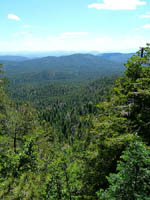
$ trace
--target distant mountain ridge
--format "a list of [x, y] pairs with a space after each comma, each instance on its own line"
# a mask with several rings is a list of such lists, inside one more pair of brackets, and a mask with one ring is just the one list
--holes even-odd
[[100, 53], [96, 52], [92, 51], [94, 52], [85, 53], [81, 53], [67, 52], [54, 52], [40, 53], [36, 56], [36, 52], [33, 57], [31, 56], [20, 56], [19, 54], [17, 55], [0, 55], [0, 61], [4, 60], [7, 61], [18, 61], [16, 62], [28, 60], [39, 59], [49, 57], [58, 57], [56, 58], [62, 57], [76, 55], [90, 55], [99, 56], [105, 59], [112, 60], [117, 62], [121, 62], [128, 61], [126, 60], [135, 54], [136, 53], [118, 53], [120, 52], [112, 53]]
[[2, 63], [6, 72], [6, 76], [11, 79], [16, 80], [27, 82], [31, 82], [34, 80], [35, 82], [40, 81], [50, 80], [83, 79], [93, 79], [98, 78], [104, 76], [117, 75], [122, 73], [125, 69], [124, 64], [126, 61], [133, 54], [110, 53], [98, 55], [98, 56], [90, 54], [85, 54], [77, 53], [79, 54], [74, 54], [66, 56], [62, 56], [58, 57], [54, 56], [50, 56], [41, 58], [21, 60], [22, 56], [20, 59], [15, 57], [14, 60], [0, 60], [0, 63]]
[[43, 52], [37, 51], [39, 52], [11, 52], [13, 53], [9, 52], [9, 53], [0, 52], [0, 56], [8, 56], [6, 55], [17, 56], [26, 57], [31, 59], [35, 58], [39, 58], [51, 56], [55, 56], [58, 57], [63, 56], [67, 56], [69, 55], [81, 53], [82, 54], [88, 54], [97, 55], [100, 53], [97, 51], [41, 51]]
[[50, 56], [36, 59], [28, 60], [17, 62], [6, 61], [2, 61], [2, 64], [4, 64], [4, 68], [9, 71], [20, 72], [34, 72], [46, 70], [59, 71], [65, 70], [73, 72], [76, 72], [81, 70], [88, 71], [88, 70], [92, 71], [98, 69], [116, 68], [117, 69], [121, 65], [117, 63], [103, 58], [103, 57], [91, 55], [92, 54], [72, 54], [74, 55], [56, 57], [54, 56]]
[[[63, 56], [67, 56], [75, 54], [88, 54], [100, 56], [98, 55], [110, 56], [108, 55], [114, 56], [118, 54], [118, 55], [120, 54], [125, 56], [131, 53], [123, 53], [117, 52], [109, 53], [111, 52], [105, 53], [101, 53], [98, 51], [43, 51], [41, 52], [13, 52], [5, 53], [0, 52], [0, 57], [3, 56], [9, 56], [14, 57], [12, 56], [20, 57], [24, 57], [29, 59], [33, 59], [45, 57], [52, 56], [58, 57]], [[132, 52], [131, 54], [133, 54]]]
[[0, 61], [14, 61], [18, 62], [28, 60], [28, 58], [26, 57], [20, 56], [6, 55], [4, 56], [0, 56]]
[[110, 60], [117, 62], [124, 63], [126, 63], [127, 60], [132, 57], [135, 53], [106, 53], [102, 54], [99, 54], [100, 57]]

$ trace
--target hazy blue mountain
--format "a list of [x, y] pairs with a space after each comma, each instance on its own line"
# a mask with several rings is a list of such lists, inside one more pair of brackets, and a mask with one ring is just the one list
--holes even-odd
[[76, 53], [73, 51], [44, 51], [40, 52], [41, 51], [37, 52], [22, 52], [17, 55], [21, 55], [31, 58], [40, 58], [50, 56], [54, 56], [58, 57], [61, 56], [65, 56], [70, 55]]
[[73, 54], [73, 55], [57, 57], [52, 56], [41, 58], [29, 60], [18, 62], [2, 61], [3, 65], [4, 63], [4, 67], [7, 71], [22, 72], [36, 72], [46, 70], [55, 71], [68, 71], [72, 72], [89, 71], [101, 70], [105, 71], [109, 69], [118, 70], [122, 66], [118, 63], [108, 60], [105, 59], [99, 56], [95, 56], [90, 54]]
[[0, 61], [18, 61], [16, 62], [20, 61], [24, 61], [29, 59], [26, 57], [20, 56], [6, 55], [4, 56], [0, 56]]
[[7, 61], [0, 61], [3, 63], [6, 74], [9, 78], [14, 79], [20, 80], [25, 82], [32, 81], [56, 80], [73, 79], [78, 79], [76, 78], [85, 79], [92, 79], [97, 78], [101, 76], [106, 76], [119, 74], [124, 70], [124, 66], [118, 62], [115, 62], [111, 60], [104, 59], [104, 58], [100, 56], [96, 56], [89, 54], [72, 54], [74, 55], [56, 57], [52, 56], [30, 60], [23, 61], [19, 62]]
[[111, 60], [116, 62], [125, 63], [126, 63], [127, 60], [132, 57], [135, 53], [105, 53], [103, 54], [99, 54], [100, 57], [106, 59]]
[[[87, 52], [89, 51], [85, 52], [86, 51], [82, 52], [84, 51], [78, 52], [80, 51], [76, 52], [78, 51], [40, 51], [42, 52], [38, 51], [36, 53], [36, 51], [34, 52], [10, 52], [9, 55], [14, 56], [18, 56], [27, 57], [31, 59], [41, 58], [43, 57], [54, 56], [58, 57], [62, 56], [66, 56], [79, 53], [84, 53], [82, 54], [89, 53], [95, 55], [99, 54], [100, 53], [95, 51]], [[4, 56], [7, 54], [5, 53], [0, 53], [0, 56]]]

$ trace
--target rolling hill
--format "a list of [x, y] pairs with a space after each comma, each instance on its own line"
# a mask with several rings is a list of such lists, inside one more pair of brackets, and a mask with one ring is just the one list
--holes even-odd
[[31, 60], [19, 61], [21, 62], [13, 61], [0, 61], [3, 65], [6, 72], [6, 77], [7, 75], [10, 79], [15, 77], [16, 78], [26, 82], [26, 81], [30, 81], [35, 80], [35, 81], [64, 79], [81, 78], [81, 79], [88, 78], [94, 79], [103, 76], [113, 75], [120, 74], [124, 69], [123, 64], [111, 60], [105, 59], [99, 56], [95, 56], [90, 54], [73, 54], [73, 55], [57, 57], [52, 56], [41, 58]]
[[14, 61], [18, 62], [28, 60], [28, 58], [26, 57], [20, 56], [6, 55], [4, 56], [0, 56], [0, 62], [3, 61]]
[[127, 60], [132, 57], [135, 53], [123, 53], [125, 54], [121, 53], [106, 53], [102, 54], [99, 54], [100, 57], [105, 59], [121, 63], [124, 63], [122, 64], [126, 63]]

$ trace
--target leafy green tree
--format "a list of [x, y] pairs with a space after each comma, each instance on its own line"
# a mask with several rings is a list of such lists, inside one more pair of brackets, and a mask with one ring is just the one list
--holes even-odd
[[134, 142], [130, 144], [130, 145], [123, 153], [121, 157], [121, 161], [118, 162], [117, 169], [118, 173], [114, 174], [109, 174], [111, 175], [107, 178], [110, 185], [105, 191], [101, 189], [99, 193], [98, 191], [99, 200], [128, 200], [148, 200], [150, 197], [150, 182], [149, 184], [150, 176], [150, 152], [147, 148], [144, 143], [139, 140], [140, 139], [136, 137]]
[[115, 88], [114, 89], [113, 103], [119, 112], [119, 107], [120, 109], [120, 114], [127, 119], [129, 123], [129, 127], [132, 129], [131, 132], [136, 132], [136, 133], [144, 138], [146, 142], [150, 143], [149, 134], [150, 136], [150, 125], [149, 121], [150, 115], [149, 109], [150, 111], [150, 94], [149, 90], [150, 84], [150, 44], [146, 44], [148, 45], [144, 49], [143, 47], [144, 52], [144, 56], [142, 57], [140, 56], [141, 52], [140, 51], [130, 59], [128, 61], [126, 65], [127, 69], [125, 72], [125, 74], [122, 78], [118, 80]]
[[28, 137], [24, 138], [25, 142], [21, 152], [17, 153], [17, 154], [12, 151], [9, 151], [7, 155], [1, 155], [0, 158], [0, 176], [1, 174], [0, 183], [0, 198], [3, 199], [25, 199], [38, 199], [39, 197], [40, 175], [38, 172], [38, 164], [37, 147], [35, 144], [35, 138], [26, 138]]
[[72, 152], [72, 148], [68, 145], [64, 145], [66, 146], [61, 147], [61, 152], [57, 149], [55, 154], [56, 154], [50, 162], [48, 166], [47, 173], [43, 189], [43, 199], [48, 200], [62, 199], [63, 200], [72, 200], [76, 199], [79, 200], [83, 199], [82, 192], [83, 187], [82, 178], [83, 168], [82, 170], [83, 165], [82, 161], [76, 158], [75, 152]]
[[111, 173], [115, 173], [116, 171], [117, 161], [119, 160], [123, 150], [133, 141], [134, 133], [136, 133], [143, 138], [146, 143], [150, 143], [149, 135], [150, 125], [149, 121], [150, 115], [150, 97], [149, 93], [150, 83], [150, 49], [149, 45], [144, 48], [144, 55], [141, 59], [140, 52], [139, 52], [130, 59], [128, 61], [126, 65], [127, 69], [122, 77], [117, 80], [112, 92], [107, 101], [101, 103], [97, 106], [99, 109], [99, 113], [93, 121], [94, 128], [90, 132], [92, 136], [88, 138], [89, 142], [86, 151], [84, 181], [86, 190], [86, 194], [90, 196], [89, 198], [94, 198], [94, 192], [100, 188], [106, 189], [108, 186], [108, 180], [105, 178]]

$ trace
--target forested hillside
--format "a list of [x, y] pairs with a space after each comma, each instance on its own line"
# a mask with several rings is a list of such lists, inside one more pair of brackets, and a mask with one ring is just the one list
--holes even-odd
[[11, 56], [7, 55], [9, 56], [5, 55], [7, 56], [0, 56], [0, 61], [19, 61], [17, 62], [28, 60], [28, 58], [27, 57], [19, 56]]
[[116, 75], [121, 73], [124, 69], [124, 67], [122, 63], [118, 63], [113, 61], [102, 58], [100, 56], [96, 56], [88, 54], [72, 54], [74, 55], [56, 57], [52, 56], [41, 58], [31, 60], [21, 61], [22, 62], [15, 61], [11, 61], [7, 60], [1, 61], [6, 72], [6, 75], [13, 83], [18, 84], [16, 83], [37, 82], [55, 80], [67, 80], [69, 79], [74, 80], [93, 79], [101, 77], [108, 75]]
[[[72, 82], [67, 78], [62, 81], [62, 79], [43, 81], [37, 83], [37, 81], [20, 81], [20, 86], [16, 80], [10, 82], [10, 89], [7, 85], [5, 78], [1, 78], [0, 83], [0, 194], [0, 199], [11, 200], [102, 200], [146, 200], [150, 199], [150, 151], [149, 147], [150, 143], [150, 89], [150, 44], [143, 49], [144, 53], [143, 58], [140, 51], [129, 59], [125, 65], [126, 69], [122, 77], [114, 76], [119, 74], [117, 70], [121, 66], [114, 63], [108, 67], [105, 65], [108, 61], [103, 60], [103, 66], [105, 66], [105, 73], [98, 80], [89, 79], [84, 82], [82, 79], [77, 79]], [[84, 67], [83, 74], [89, 71], [93, 67], [98, 70], [100, 65], [101, 59], [89, 55], [85, 55], [88, 60], [87, 65], [84, 59], [79, 59], [82, 67], [78, 64], [79, 54], [78, 58], [70, 57], [69, 64], [62, 67], [63, 71], [72, 63], [71, 67], [73, 74], [80, 72], [80, 68]], [[12, 62], [11, 66], [17, 69], [27, 66], [28, 61], [21, 62]], [[35, 71], [42, 67], [38, 64], [40, 60], [33, 60], [32, 66]], [[47, 71], [47, 57], [42, 61]], [[10, 65], [10, 61], [4, 61], [5, 67]], [[88, 65], [92, 58], [92, 66]], [[118, 73], [111, 73], [111, 69], [113, 70]], [[107, 77], [103, 77], [106, 75], [114, 75]], [[15, 75], [11, 74], [12, 80]], [[67, 59], [63, 57], [62, 60]]]
[[135, 53], [125, 53], [127, 54], [119, 53], [106, 53], [98, 55], [102, 58], [113, 61], [120, 63], [126, 63], [128, 59], [132, 57], [134, 54]]

